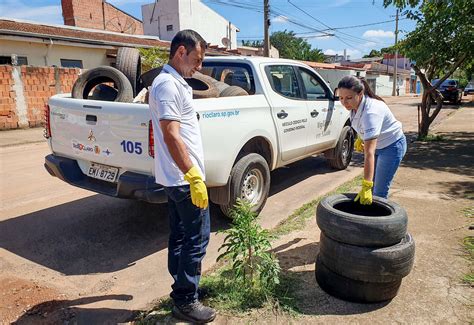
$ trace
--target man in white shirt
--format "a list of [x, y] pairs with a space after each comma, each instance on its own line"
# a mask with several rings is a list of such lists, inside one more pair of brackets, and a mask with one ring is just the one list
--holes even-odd
[[174, 302], [173, 313], [175, 317], [186, 321], [200, 323], [211, 322], [217, 314], [214, 310], [201, 304], [198, 299], [198, 289], [201, 272], [201, 262], [205, 254], [210, 235], [210, 222], [207, 189], [204, 183], [205, 175], [202, 142], [197, 116], [193, 106], [192, 89], [183, 78], [188, 78], [201, 69], [206, 47], [204, 39], [194, 30], [184, 30], [177, 33], [171, 44], [169, 61], [152, 84], [149, 100], [155, 141], [155, 177], [156, 183], [163, 185], [168, 197], [170, 224], [170, 233], [168, 249], [168, 269], [174, 281], [170, 295]]

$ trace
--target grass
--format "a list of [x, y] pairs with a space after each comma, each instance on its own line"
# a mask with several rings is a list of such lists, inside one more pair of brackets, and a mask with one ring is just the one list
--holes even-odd
[[441, 135], [428, 134], [427, 136], [418, 137], [417, 139], [418, 141], [427, 142], [436, 142], [443, 141], [446, 139]]
[[[470, 286], [474, 286], [474, 236], [468, 236], [463, 239], [462, 244], [464, 252], [464, 256], [468, 261], [470, 270], [468, 274], [464, 274], [462, 277], [462, 281]], [[468, 207], [462, 210], [465, 217], [469, 218], [471, 222], [474, 217], [474, 207]]]
[[[204, 299], [205, 304], [217, 309], [221, 315], [244, 316], [258, 310], [259, 314], [271, 313], [273, 315], [285, 314], [292, 317], [297, 317], [301, 314], [298, 309], [295, 292], [303, 285], [300, 280], [290, 272], [281, 272], [280, 277], [280, 283], [273, 288], [263, 288], [256, 283], [253, 290], [247, 290], [240, 284], [233, 280], [230, 262], [225, 260], [216, 265], [201, 278], [200, 286], [207, 289], [209, 293], [208, 298]], [[317, 205], [323, 197], [341, 193], [352, 192], [361, 184], [362, 174], [352, 180], [345, 183], [326, 195], [317, 198], [297, 209], [287, 218], [270, 231], [271, 235], [276, 238], [304, 228], [308, 220], [315, 217], [315, 210]], [[144, 325], [171, 323], [171, 316], [172, 302], [170, 298], [162, 298], [151, 311], [141, 313], [135, 321], [135, 324]]]

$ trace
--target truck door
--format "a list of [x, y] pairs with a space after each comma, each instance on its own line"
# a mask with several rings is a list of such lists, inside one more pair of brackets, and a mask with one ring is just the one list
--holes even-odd
[[338, 130], [337, 126], [340, 118], [339, 116], [341, 112], [336, 112], [333, 100], [329, 89], [322, 79], [317, 74], [310, 70], [303, 67], [298, 67], [298, 76], [301, 80], [303, 93], [309, 114], [307, 148], [306, 153], [316, 152], [325, 148], [332, 142], [336, 141], [338, 134], [333, 130]]
[[273, 64], [265, 66], [265, 74], [271, 87], [267, 97], [271, 105], [273, 117], [277, 128], [280, 146], [280, 153], [283, 161], [288, 161], [301, 156], [305, 153], [307, 144], [308, 114], [306, 102], [303, 98], [302, 92], [294, 66], [282, 64]]

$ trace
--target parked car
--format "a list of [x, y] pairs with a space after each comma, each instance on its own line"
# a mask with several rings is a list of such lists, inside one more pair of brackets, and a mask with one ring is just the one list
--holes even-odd
[[471, 83], [468, 83], [464, 89], [464, 96], [471, 95], [469, 94], [474, 94], [474, 82], [469, 82]]
[[[227, 85], [218, 98], [196, 98], [195, 106], [201, 128], [206, 170], [206, 184], [209, 188], [211, 201], [220, 205], [222, 211], [227, 214], [238, 198], [248, 199], [253, 205], [256, 212], [262, 209], [269, 193], [270, 171], [318, 153], [324, 153], [331, 168], [345, 169], [351, 161], [354, 137], [349, 118], [349, 112], [345, 109], [324, 80], [310, 67], [300, 62], [280, 59], [236, 57], [214, 57], [204, 60], [202, 73]], [[161, 185], [155, 183], [153, 158], [154, 150], [153, 127], [148, 105], [125, 102], [93, 100], [87, 96], [92, 86], [87, 86], [85, 90], [77, 91], [80, 96], [72, 99], [71, 94], [62, 94], [51, 97], [46, 108], [46, 135], [52, 154], [46, 156], [45, 166], [49, 173], [72, 185], [111, 196], [136, 199], [156, 203], [166, 202], [166, 197]], [[93, 81], [97, 79], [95, 73], [112, 73], [113, 69], [101, 69], [91, 74]], [[116, 84], [127, 84], [127, 78], [112, 77]], [[229, 92], [233, 97], [223, 97], [223, 92]]]
[[[462, 90], [459, 86], [458, 80], [452, 79], [446, 79], [439, 87], [439, 89], [445, 101], [448, 101], [454, 104], [459, 104], [461, 103], [462, 95]], [[436, 79], [432, 81], [432, 85], [435, 85], [438, 81], [440, 79]]]

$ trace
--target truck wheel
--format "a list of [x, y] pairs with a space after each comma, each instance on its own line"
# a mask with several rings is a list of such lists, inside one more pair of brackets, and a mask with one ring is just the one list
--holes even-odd
[[117, 52], [116, 64], [116, 68], [122, 72], [129, 80], [132, 86], [133, 92], [133, 96], [136, 96], [139, 90], [137, 90], [138, 82], [139, 77], [141, 73], [141, 60], [139, 50], [135, 48], [124, 47], [120, 47]]
[[270, 185], [270, 171], [266, 160], [261, 155], [254, 153], [250, 153], [239, 160], [232, 169], [230, 177], [230, 203], [220, 205], [222, 212], [227, 216], [236, 203], [238, 198], [248, 200], [253, 206], [252, 210], [258, 214], [264, 206], [268, 196]]
[[330, 269], [339, 274], [350, 279], [367, 282], [393, 282], [401, 279], [409, 274], [413, 266], [415, 253], [415, 243], [412, 236], [408, 233], [400, 242], [392, 246], [380, 247], [364, 247], [346, 244], [333, 240], [321, 231], [319, 257], [324, 264]]
[[91, 69], [90, 69], [81, 74], [73, 85], [72, 94], [72, 98], [85, 99], [89, 99], [89, 93], [98, 85], [106, 83], [113, 83], [114, 87], [118, 93], [114, 101], [117, 102], [132, 102], [133, 98], [133, 91], [130, 82], [124, 74], [115, 68], [107, 66], [103, 66]]
[[219, 92], [214, 83], [210, 81], [208, 76], [202, 78], [202, 74], [194, 74], [192, 78], [186, 78], [185, 80], [188, 84], [193, 90], [193, 98], [197, 99], [202, 98], [214, 98], [219, 97]]
[[335, 148], [330, 151], [325, 153], [328, 163], [330, 167], [335, 169], [342, 170], [347, 168], [352, 158], [354, 143], [354, 135], [351, 126], [345, 126], [342, 130], [337, 144]]
[[158, 67], [150, 70], [142, 74], [139, 78], [137, 90], [137, 93], [141, 91], [143, 88], [147, 88], [151, 86], [154, 80], [160, 73], [162, 69], [162, 67]]
[[247, 91], [241, 87], [237, 86], [229, 86], [220, 92], [220, 97], [224, 97], [241, 96], [247, 96], [249, 95]]

